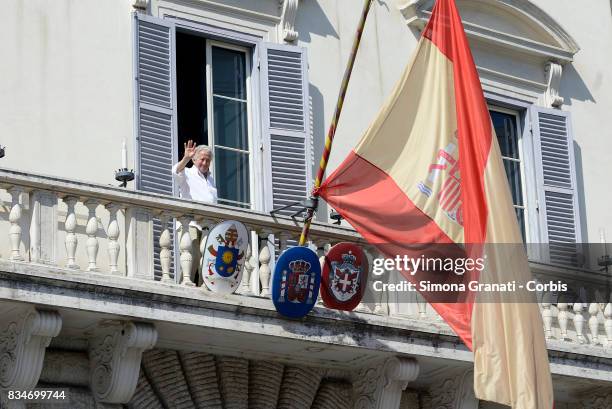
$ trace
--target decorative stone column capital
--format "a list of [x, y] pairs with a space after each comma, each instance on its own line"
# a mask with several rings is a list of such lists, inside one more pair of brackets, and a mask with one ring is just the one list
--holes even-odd
[[35, 387], [40, 376], [46, 348], [49, 344], [52, 338], [59, 334], [62, 323], [60, 315], [54, 311], [38, 310], [32, 306], [28, 306], [10, 311], [6, 320], [7, 324], [0, 327], [0, 389], [16, 389], [27, 390]]
[[582, 402], [584, 409], [607, 409], [612, 407], [612, 395], [605, 393], [590, 393]]
[[90, 363], [90, 387], [96, 400], [108, 403], [128, 403], [134, 393], [138, 379], [143, 350], [152, 349], [157, 340], [157, 332], [153, 324], [128, 322], [121, 324], [115, 324], [99, 329], [90, 341], [89, 353]]
[[562, 74], [563, 70], [561, 65], [552, 61], [548, 61], [545, 66], [545, 71], [547, 83], [547, 88], [544, 96], [545, 102], [546, 106], [559, 107], [565, 102], [563, 97], [559, 95], [559, 91]]
[[385, 369], [385, 387], [389, 387], [392, 383], [396, 382], [400, 385], [402, 390], [406, 389], [408, 383], [413, 381], [418, 377], [419, 371], [419, 363], [414, 359], [393, 357], [387, 360], [384, 367]]
[[478, 409], [479, 402], [474, 393], [473, 379], [474, 374], [472, 369], [460, 371], [446, 371], [442, 372], [437, 382], [433, 382], [429, 389], [431, 397], [429, 405], [425, 405], [425, 409]]
[[280, 0], [281, 2], [282, 9], [280, 26], [281, 36], [282, 40], [288, 42], [292, 42], [296, 41], [298, 37], [298, 33], [295, 29], [295, 21], [299, 4], [299, 0]]
[[148, 8], [149, 4], [149, 0], [132, 0], [132, 7], [137, 10], [142, 12], [146, 12]]
[[361, 369], [356, 375], [353, 381], [355, 393], [355, 409], [398, 409], [401, 401], [402, 392], [407, 386], [409, 382], [413, 381], [417, 378], [419, 371], [419, 366], [417, 361], [411, 358], [395, 357], [391, 357], [377, 365]]

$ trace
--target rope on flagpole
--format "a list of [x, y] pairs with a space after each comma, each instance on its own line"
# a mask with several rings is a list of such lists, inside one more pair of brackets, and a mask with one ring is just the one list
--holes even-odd
[[341, 85], [333, 118], [327, 133], [325, 144], [315, 182], [311, 198], [311, 205], [307, 209], [303, 227], [299, 242], [301, 246], [305, 245], [314, 213], [318, 203], [319, 189], [326, 169], [331, 149], [337, 126], [342, 109], [352, 71], [363, 32], [367, 16], [373, 0], [365, 0], [360, 20], [358, 26]]

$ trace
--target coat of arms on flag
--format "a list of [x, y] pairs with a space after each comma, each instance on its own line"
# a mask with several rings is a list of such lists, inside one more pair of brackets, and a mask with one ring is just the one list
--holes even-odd
[[[439, 205], [445, 212], [449, 219], [463, 226], [463, 221], [460, 182], [460, 177], [456, 131], [451, 143], [450, 141], [445, 148], [439, 150], [435, 158], [435, 162], [429, 166], [429, 172], [426, 179], [418, 183], [418, 189], [427, 197], [437, 201]], [[438, 179], [442, 180], [442, 184], [436, 184]], [[438, 190], [435, 186], [439, 186]]]

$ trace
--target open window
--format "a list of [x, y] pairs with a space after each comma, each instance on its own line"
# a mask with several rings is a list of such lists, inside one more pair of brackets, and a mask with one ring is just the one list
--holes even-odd
[[190, 31], [176, 31], [176, 64], [178, 141], [177, 152], [179, 159], [183, 156], [184, 143], [191, 139], [199, 145], [204, 144], [210, 146], [214, 153], [211, 171], [217, 183], [219, 203], [240, 207], [251, 208], [252, 189], [251, 150], [252, 145], [250, 127], [250, 97], [249, 85], [251, 69], [250, 58], [251, 50], [246, 47], [210, 39]]
[[[134, 34], [136, 173], [137, 189], [158, 194], [177, 195], [170, 169], [183, 154], [183, 143], [190, 139], [213, 148], [214, 156], [211, 168], [218, 192], [219, 204], [265, 211], [299, 202], [306, 198], [311, 186], [312, 169], [306, 52], [304, 48], [290, 45], [266, 43], [262, 38], [175, 18], [161, 18], [134, 13]], [[160, 220], [154, 219], [154, 252], [156, 273], [160, 272], [159, 253]], [[280, 214], [292, 214], [298, 206], [290, 206]]]

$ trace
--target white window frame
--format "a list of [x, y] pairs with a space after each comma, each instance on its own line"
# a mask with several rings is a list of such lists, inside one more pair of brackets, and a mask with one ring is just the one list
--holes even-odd
[[[254, 143], [252, 135], [254, 129], [252, 111], [251, 70], [251, 49], [246, 47], [208, 38], [205, 38], [206, 56], [206, 87], [207, 109], [209, 116], [207, 123], [209, 141], [208, 143], [213, 153], [215, 152], [216, 142], [214, 130], [214, 105], [212, 61], [212, 47], [223, 48], [241, 52], [245, 54], [245, 68], [246, 76], [245, 80], [247, 113], [247, 129], [248, 135], [247, 139], [248, 147], [248, 151], [226, 147], [222, 148], [229, 150], [248, 154], [249, 162], [249, 201], [250, 209], [254, 209], [255, 187], [256, 180], [254, 177], [255, 168], [253, 159]], [[213, 155], [213, 159], [210, 166], [212, 174], [217, 184], [218, 182], [215, 172], [215, 159], [216, 155]]]
[[[249, 187], [251, 210], [265, 211], [264, 183], [265, 167], [266, 162], [262, 150], [264, 144], [261, 120], [261, 101], [260, 94], [259, 49], [264, 38], [256, 35], [234, 31], [204, 23], [180, 18], [170, 14], [165, 14], [162, 18], [174, 21], [177, 31], [185, 32], [205, 38], [207, 43], [207, 67], [210, 61], [208, 54], [208, 46], [209, 42], [231, 49], [247, 50], [247, 111], [250, 155], [249, 160]], [[206, 71], [207, 91], [207, 109], [211, 109], [208, 101], [212, 102], [211, 97], [208, 93], [208, 85], [210, 80], [208, 67]], [[214, 177], [214, 156], [211, 165], [211, 171]], [[215, 138], [210, 134], [212, 129], [208, 128], [209, 138]]]
[[[514, 116], [517, 135], [518, 158], [520, 178], [521, 191], [523, 206], [513, 204], [513, 209], [521, 208], [523, 211], [523, 227], [525, 230], [525, 241], [529, 242], [531, 238], [530, 231], [530, 219], [529, 215], [530, 207], [530, 203], [528, 199], [526, 183], [527, 179], [525, 169], [525, 150], [523, 138], [523, 132], [521, 132], [521, 113], [519, 109], [515, 109], [503, 107], [490, 102], [487, 107], [489, 111], [492, 111], [506, 114]], [[518, 161], [516, 159], [502, 156], [502, 160]]]

